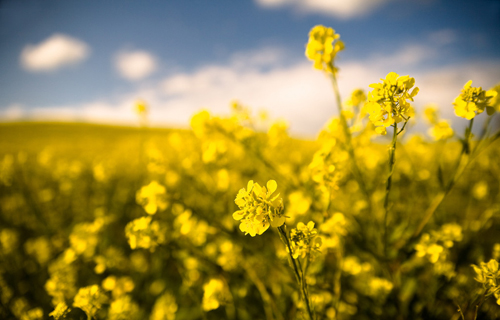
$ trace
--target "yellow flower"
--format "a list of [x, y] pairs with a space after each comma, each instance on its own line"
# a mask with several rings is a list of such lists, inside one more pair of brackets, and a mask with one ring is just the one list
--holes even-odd
[[307, 44], [305, 54], [308, 59], [314, 61], [314, 68], [334, 74], [337, 70], [334, 65], [334, 59], [337, 53], [338, 52], [344, 49], [344, 45], [340, 39], [340, 35], [335, 33], [333, 29], [321, 25], [317, 25], [310, 30], [309, 36], [309, 40]]
[[442, 120], [437, 123], [431, 128], [429, 129], [429, 133], [436, 141], [439, 140], [444, 140], [450, 138], [454, 135], [454, 131], [446, 120]]
[[163, 294], [160, 298], [157, 299], [153, 307], [149, 320], [175, 320], [176, 315], [178, 308], [176, 301], [174, 296], [167, 292]]
[[158, 221], [151, 221], [153, 217], [149, 216], [147, 217], [143, 217], [133, 220], [126, 225], [125, 230], [125, 234], [128, 240], [131, 249], [141, 248], [150, 249], [151, 252], [155, 251], [156, 247], [161, 244], [163, 244], [166, 240], [165, 233], [166, 235], [166, 230], [165, 226]]
[[86, 313], [89, 318], [93, 318], [98, 310], [101, 308], [102, 304], [107, 303], [108, 298], [100, 289], [98, 285], [92, 285], [84, 288], [80, 288], [76, 296], [75, 295], [73, 306], [82, 309]]
[[48, 315], [54, 317], [54, 319], [58, 320], [59, 319], [64, 319], [69, 311], [71, 310], [66, 304], [65, 302], [60, 302], [56, 305], [55, 309]]
[[221, 280], [217, 279], [211, 279], [208, 283], [204, 284], [203, 288], [204, 292], [202, 303], [203, 310], [208, 311], [217, 309], [221, 305], [225, 304], [227, 299], [227, 290], [224, 284]]
[[418, 93], [419, 89], [417, 86], [410, 92], [409, 90], [415, 85], [415, 79], [408, 76], [400, 76], [394, 72], [390, 72], [385, 79], [381, 79], [383, 83], [374, 83], [369, 86], [375, 90], [368, 93], [368, 102], [364, 105], [364, 110], [369, 113], [371, 122], [378, 128], [374, 129], [380, 134], [386, 134], [386, 128], [400, 122], [408, 120], [413, 113], [412, 108], [407, 100], [413, 101], [413, 97]]
[[500, 112], [500, 83], [488, 91], [492, 91], [496, 93], [491, 99], [489, 106], [486, 107], [488, 115], [490, 115], [494, 113], [495, 111]]
[[359, 89], [359, 88], [354, 90], [348, 100], [345, 101], [345, 104], [348, 106], [352, 107], [357, 106], [365, 102], [367, 98], [365, 93], [363, 89]]
[[134, 107], [134, 110], [137, 114], [141, 116], [145, 116], [146, 115], [148, 111], [148, 107], [146, 103], [143, 101], [141, 100], [137, 100]]
[[497, 96], [497, 92], [494, 90], [483, 91], [481, 87], [471, 87], [472, 81], [473, 80], [469, 80], [464, 86], [460, 95], [456, 97], [453, 103], [456, 115], [460, 117], [465, 118], [469, 120], [473, 119], [477, 114], [484, 112], [485, 108], [490, 105], [490, 100]]
[[424, 115], [426, 119], [429, 123], [434, 125], [437, 123], [438, 123], [439, 116], [438, 115], [438, 107], [435, 105], [431, 105], [433, 104], [426, 106], [425, 110], [424, 111]]
[[268, 229], [270, 225], [274, 227], [278, 227], [284, 224], [285, 220], [283, 213], [283, 205], [282, 198], [278, 199], [279, 195], [271, 196], [277, 190], [277, 183], [273, 180], [268, 181], [266, 187], [261, 187], [258, 183], [254, 183], [252, 180], [248, 182], [247, 189], [242, 188], [238, 193], [236, 197], [235, 202], [240, 209], [232, 214], [234, 219], [240, 221], [240, 230], [246, 234], [250, 234], [251, 236], [260, 235]]
[[322, 244], [321, 238], [317, 236], [317, 229], [313, 227], [315, 225], [313, 221], [309, 221], [307, 225], [301, 222], [298, 223], [296, 228], [292, 229], [290, 235], [292, 245], [293, 249], [293, 258], [296, 259], [300, 256], [300, 257], [304, 258], [312, 252], [310, 251], [318, 251]]
[[152, 181], [149, 185], [143, 187], [138, 191], [136, 195], [136, 199], [137, 203], [141, 205], [148, 214], [152, 215], [156, 213], [158, 209], [163, 210], [167, 207], [167, 203], [165, 199], [166, 191], [165, 187], [161, 185], [156, 181]]

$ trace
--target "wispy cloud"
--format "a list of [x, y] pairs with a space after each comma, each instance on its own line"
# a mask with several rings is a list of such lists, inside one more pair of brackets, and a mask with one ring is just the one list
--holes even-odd
[[[291, 124], [291, 133], [312, 137], [317, 133], [330, 117], [336, 115], [336, 104], [329, 79], [323, 74], [313, 69], [311, 63], [305, 60], [285, 65], [277, 63], [284, 58], [285, 51], [277, 48], [265, 48], [260, 50], [235, 54], [227, 64], [217, 64], [207, 65], [188, 73], [175, 73], [154, 84], [143, 84], [135, 91], [123, 95], [73, 106], [60, 106], [51, 110], [63, 110], [76, 119], [103, 122], [137, 123], [137, 119], [131, 110], [134, 102], [138, 97], [148, 102], [151, 108], [150, 120], [152, 125], [166, 125], [187, 126], [192, 115], [204, 108], [216, 114], [228, 114], [230, 101], [236, 99], [255, 110], [266, 109], [273, 118], [283, 118]], [[416, 84], [421, 89], [416, 99], [415, 104], [418, 110], [428, 103], [436, 103], [442, 107], [442, 116], [459, 123], [461, 119], [455, 117], [451, 103], [459, 93], [465, 82], [472, 79], [477, 86], [490, 87], [499, 81], [500, 67], [500, 60], [478, 61], [469, 61], [456, 65], [450, 65], [437, 68], [428, 68], [422, 67], [439, 57], [439, 49], [426, 39], [418, 44], [408, 43], [389, 55], [375, 55], [363, 60], [342, 60], [339, 65], [340, 71], [338, 75], [341, 94], [344, 100], [355, 88], [369, 89], [368, 85], [378, 81], [392, 71], [402, 74], [409, 74], [416, 79]], [[32, 115], [47, 115], [47, 109], [37, 109]]]
[[20, 58], [21, 66], [25, 69], [32, 72], [44, 72], [56, 70], [65, 66], [77, 64], [86, 59], [90, 53], [90, 48], [85, 42], [63, 34], [55, 34], [37, 45], [26, 45], [24, 49], [22, 50]]
[[147, 77], [156, 71], [157, 65], [157, 58], [150, 53], [146, 51], [142, 50], [135, 50], [133, 51], [122, 51], [118, 52], [114, 58], [114, 64], [116, 69], [121, 76], [128, 80], [134, 81], [143, 79]]
[[302, 12], [309, 13], [317, 13], [347, 19], [368, 14], [391, 0], [255, 0], [260, 7], [268, 8], [291, 7]]

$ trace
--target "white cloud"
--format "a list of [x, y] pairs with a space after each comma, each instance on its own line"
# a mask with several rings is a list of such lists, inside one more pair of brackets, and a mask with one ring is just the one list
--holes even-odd
[[142, 50], [137, 50], [133, 51], [122, 51], [117, 54], [114, 59], [115, 66], [120, 75], [126, 79], [134, 81], [143, 79], [147, 77], [155, 71], [157, 67], [157, 59], [150, 53], [146, 51]]
[[19, 104], [14, 104], [7, 106], [6, 109], [1, 112], [1, 119], [7, 121], [18, 120], [22, 119], [24, 115], [25, 115], [23, 106]]
[[28, 45], [22, 50], [20, 60], [22, 67], [28, 71], [37, 72], [43, 72], [55, 70], [68, 65], [73, 65], [83, 61], [90, 55], [90, 48], [86, 43], [82, 41], [63, 34], [55, 34], [38, 45]]
[[367, 14], [391, 0], [255, 0], [259, 5], [265, 8], [275, 8], [285, 6], [289, 6], [302, 12], [311, 13], [317, 13], [329, 15], [341, 18], [347, 19]]
[[[207, 65], [188, 73], [176, 73], [166, 77], [156, 84], [147, 84], [128, 94], [72, 106], [60, 106], [50, 109], [36, 109], [34, 114], [40, 115], [52, 112], [68, 116], [72, 114], [75, 119], [102, 122], [138, 124], [138, 120], [132, 109], [135, 101], [140, 98], [148, 102], [151, 111], [149, 117], [152, 125], [171, 125], [187, 127], [193, 114], [204, 108], [215, 114], [229, 114], [229, 102], [235, 99], [257, 111], [261, 109], [268, 110], [272, 118], [283, 118], [289, 122], [292, 134], [313, 137], [331, 117], [337, 114], [337, 108], [329, 79], [312, 67], [311, 63], [305, 60], [287, 65], [275, 66], [276, 59], [280, 60], [284, 51], [278, 49], [266, 48], [261, 50], [237, 54], [227, 64]], [[452, 102], [468, 79], [474, 80], [473, 85], [488, 88], [499, 81], [500, 67], [500, 60], [480, 61], [470, 61], [457, 65], [452, 65], [431, 69], [422, 67], [432, 62], [440, 54], [433, 46], [421, 43], [403, 46], [390, 55], [375, 55], [365, 60], [341, 60], [338, 80], [343, 100], [356, 88], [369, 89], [368, 85], [378, 81], [392, 71], [402, 75], [408, 74], [416, 79], [416, 85], [421, 89], [415, 100], [415, 104], [418, 109], [429, 103], [437, 103], [441, 108], [443, 117], [451, 120], [459, 125], [464, 121], [454, 116]], [[246, 64], [241, 61], [253, 61]], [[266, 52], [270, 55], [267, 59]]]

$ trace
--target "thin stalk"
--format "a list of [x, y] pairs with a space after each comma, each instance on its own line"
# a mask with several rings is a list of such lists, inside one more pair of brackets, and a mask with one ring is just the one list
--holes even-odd
[[338, 310], [340, 305], [341, 293], [341, 280], [343, 264], [343, 258], [342, 260], [343, 255], [342, 248], [343, 244], [342, 241], [338, 241], [340, 242], [338, 247], [335, 251], [337, 262], [338, 263], [337, 268], [334, 275], [334, 295], [335, 299], [334, 304], [334, 308], [336, 316], [336, 318], [340, 318], [338, 316]]
[[300, 287], [302, 292], [302, 296], [305, 303], [310, 320], [314, 320], [313, 314], [311, 309], [307, 292], [305, 284], [305, 278], [301, 277], [301, 272], [299, 272], [299, 268], [297, 265], [297, 261], [293, 258], [293, 253], [288, 236], [283, 226], [278, 227], [281, 239], [287, 248], [289, 255], [289, 259], [291, 263], [295, 273], [296, 279]]
[[272, 298], [268, 292], [264, 284], [260, 279], [254, 269], [247, 263], [243, 263], [243, 267], [247, 273], [250, 279], [255, 285], [260, 293], [261, 296], [264, 303], [264, 310], [266, 315], [266, 319], [271, 320], [275, 319], [272, 312], [273, 308], [277, 318], [283, 320], [283, 316], [279, 312], [279, 311]]
[[332, 74], [331, 77], [332, 85], [336, 99], [337, 108], [344, 133], [346, 141], [346, 145], [349, 156], [350, 156], [354, 171], [354, 175], [356, 179], [360, 185], [362, 191], [367, 199], [368, 204], [371, 210], [371, 204], [370, 195], [368, 191], [365, 183], [362, 177], [361, 171], [358, 167], [352, 142], [352, 137], [348, 126], [347, 121], [342, 111], [342, 105], [341, 98], [335, 74]]
[[474, 317], [474, 320], [477, 320], [477, 316], [478, 316], [479, 309], [483, 303], [486, 299], [487, 297], [487, 293], [489, 289], [486, 289], [481, 296], [481, 297], [479, 301], [476, 305]]
[[[455, 184], [464, 171], [467, 166], [470, 162], [470, 140], [472, 133], [472, 129], [474, 121], [474, 117], [470, 122], [466, 132], [465, 138], [459, 160], [455, 168], [453, 176], [448, 183], [444, 191], [438, 193], [427, 210], [426, 211], [423, 219], [413, 234], [412, 239], [416, 238], [422, 231], [439, 206], [445, 198], [450, 192], [453, 188]], [[473, 150], [476, 152], [477, 148]]]
[[397, 123], [395, 123], [393, 127], [394, 127], [393, 135], [391, 144], [389, 148], [389, 173], [387, 178], [386, 187], [386, 191], [384, 201], [384, 208], [385, 212], [384, 217], [384, 253], [387, 258], [388, 236], [388, 226], [389, 204], [389, 197], [392, 184], [392, 177], [394, 169], [395, 157], [398, 129]]
[[461, 308], [460, 305], [457, 304], [458, 309], [456, 310], [458, 311], [460, 315], [462, 320], [465, 320], [465, 318]]

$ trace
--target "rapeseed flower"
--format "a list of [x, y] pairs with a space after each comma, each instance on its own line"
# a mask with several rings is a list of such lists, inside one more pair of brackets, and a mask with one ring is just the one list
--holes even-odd
[[87, 315], [89, 319], [94, 317], [97, 312], [102, 306], [102, 304], [107, 303], [108, 299], [106, 295], [102, 291], [97, 284], [82, 288], [80, 288], [76, 296], [75, 295], [73, 306], [82, 309]]
[[316, 228], [314, 228], [315, 225], [313, 221], [309, 221], [307, 225], [301, 222], [298, 223], [296, 228], [292, 229], [290, 235], [292, 245], [293, 249], [293, 258], [296, 259], [299, 257], [304, 258], [309, 255], [313, 251], [318, 251], [322, 243], [321, 238], [317, 236], [318, 233]]
[[204, 292], [202, 303], [203, 310], [207, 311], [214, 310], [225, 304], [227, 300], [227, 290], [222, 280], [216, 279], [211, 279], [208, 283], [204, 284], [203, 288]]
[[240, 209], [233, 213], [233, 218], [241, 222], [239, 227], [241, 231], [252, 236], [260, 235], [268, 229], [270, 225], [274, 227], [278, 227], [284, 224], [285, 220], [283, 213], [283, 202], [281, 198], [278, 199], [279, 194], [272, 196], [277, 188], [277, 183], [273, 180], [269, 180], [265, 188], [252, 181], [248, 181], [247, 189], [242, 188], [237, 195], [235, 202]]
[[166, 241], [165, 236], [166, 231], [165, 226], [158, 221], [152, 221], [152, 216], [143, 217], [133, 220], [126, 225], [125, 230], [125, 234], [131, 248], [132, 249], [141, 248], [148, 249], [152, 252], [154, 252], [157, 246], [164, 243]]
[[147, 103], [141, 100], [137, 100], [134, 106], [134, 111], [140, 116], [145, 116], [148, 112], [148, 108]]
[[500, 264], [495, 259], [491, 259], [488, 263], [481, 262], [479, 266], [473, 264], [472, 266], [476, 274], [475, 280], [481, 283], [486, 291], [485, 291], [484, 295], [487, 297], [493, 295], [495, 298], [497, 304], [500, 305]]
[[314, 69], [323, 70], [328, 73], [334, 74], [338, 70], [334, 65], [334, 60], [337, 53], [344, 49], [344, 43], [339, 39], [340, 35], [335, 33], [335, 30], [321, 25], [317, 25], [311, 29], [309, 36], [309, 40], [307, 44], [305, 53], [306, 57], [314, 62]]
[[161, 185], [156, 181], [152, 181], [149, 185], [143, 187], [138, 191], [136, 195], [136, 199], [137, 203], [141, 205], [148, 214], [152, 215], [156, 213], [158, 209], [163, 210], [167, 207], [166, 195], [166, 191], [165, 187]]
[[394, 72], [390, 72], [385, 79], [381, 79], [383, 83], [374, 83], [369, 86], [375, 90], [368, 93], [368, 101], [364, 107], [366, 112], [370, 114], [370, 119], [376, 127], [376, 132], [384, 135], [387, 133], [386, 128], [402, 121], [407, 121], [413, 112], [412, 108], [407, 100], [413, 101], [413, 97], [418, 93], [419, 89], [417, 86], [410, 92], [415, 83], [415, 79], [408, 76], [400, 76]]
[[472, 81], [473, 80], [469, 80], [464, 86], [460, 95], [456, 97], [453, 103], [456, 115], [466, 119], [471, 120], [477, 115], [484, 112], [485, 108], [489, 106], [491, 99], [497, 96], [497, 92], [494, 90], [483, 91], [481, 87], [471, 87]]
[[433, 105], [428, 105], [424, 111], [424, 115], [426, 119], [432, 126], [428, 131], [429, 135], [436, 141], [441, 140], [445, 140], [452, 137], [455, 134], [448, 121], [439, 119], [439, 114], [437, 106]]

